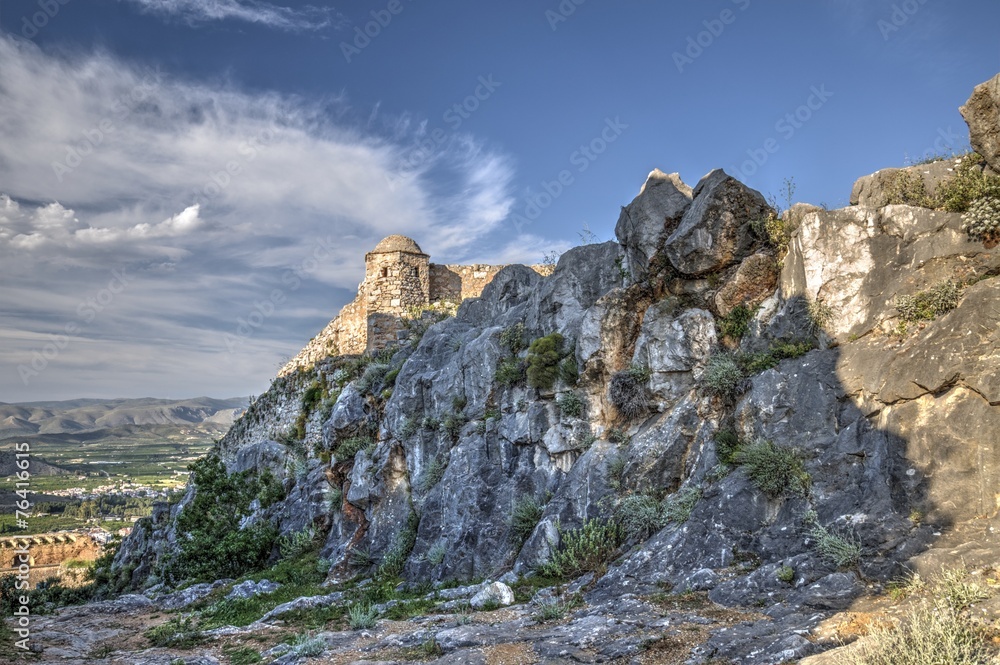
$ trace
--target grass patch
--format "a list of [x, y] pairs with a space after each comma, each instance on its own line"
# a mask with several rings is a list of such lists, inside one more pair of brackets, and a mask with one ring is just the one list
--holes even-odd
[[351, 606], [348, 610], [348, 621], [349, 625], [352, 630], [361, 630], [373, 628], [377, 622], [378, 615], [374, 607], [369, 603], [358, 603]]
[[921, 321], [931, 321], [957, 307], [962, 291], [961, 287], [955, 282], [949, 280], [936, 285], [928, 289], [909, 296], [897, 296], [894, 305], [898, 312], [901, 320], [908, 323], [913, 323]]
[[510, 538], [519, 548], [533, 532], [544, 512], [544, 508], [532, 496], [524, 496], [517, 500], [512, 510], [510, 520]]
[[519, 359], [515, 357], [510, 357], [500, 360], [494, 375], [494, 381], [499, 385], [506, 388], [511, 388], [523, 384], [526, 377], [524, 363]]
[[803, 495], [807, 493], [810, 480], [799, 455], [793, 450], [777, 446], [773, 442], [761, 439], [743, 447], [735, 454], [735, 460], [744, 470], [751, 482], [762, 492], [770, 498], [777, 498], [788, 493]]
[[562, 415], [569, 417], [580, 417], [583, 411], [584, 403], [577, 393], [571, 391], [563, 393], [558, 399], [557, 402]]
[[736, 341], [740, 340], [749, 330], [750, 324], [753, 320], [757, 308], [751, 308], [745, 304], [740, 304], [735, 307], [724, 317], [719, 322], [719, 330], [722, 335]]
[[612, 376], [608, 389], [608, 396], [618, 413], [626, 420], [632, 420], [643, 414], [648, 406], [649, 398], [646, 385], [651, 375], [650, 370], [634, 364], [628, 369], [617, 372]]
[[195, 626], [192, 617], [174, 617], [164, 623], [150, 629], [143, 634], [152, 647], [185, 649], [192, 648], [204, 643], [206, 639]]
[[534, 340], [529, 347], [526, 360], [527, 364], [526, 374], [528, 385], [533, 388], [541, 390], [552, 390], [559, 375], [559, 363], [562, 358], [563, 336], [557, 332]]
[[368, 436], [355, 436], [341, 441], [334, 450], [333, 456], [337, 462], [344, 462], [353, 460], [359, 451], [370, 449], [376, 443], [372, 437]]

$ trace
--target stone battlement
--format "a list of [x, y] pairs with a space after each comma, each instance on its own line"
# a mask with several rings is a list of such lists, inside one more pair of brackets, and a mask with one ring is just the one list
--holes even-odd
[[[396, 341], [403, 326], [403, 320], [414, 312], [437, 303], [458, 303], [467, 298], [479, 297], [485, 287], [505, 265], [453, 265], [433, 264], [415, 241], [405, 236], [391, 235], [382, 240], [373, 250], [365, 255], [366, 272], [364, 281], [359, 285], [357, 297], [350, 303], [294, 358], [279, 371], [279, 377], [310, 366], [330, 355], [360, 354], [381, 349]], [[551, 273], [552, 266], [529, 266], [544, 276]]]

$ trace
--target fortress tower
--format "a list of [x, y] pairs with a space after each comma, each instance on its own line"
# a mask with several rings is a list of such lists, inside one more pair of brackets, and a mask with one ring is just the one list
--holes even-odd
[[[504, 266], [490, 265], [446, 265], [429, 263], [430, 258], [413, 239], [400, 235], [390, 235], [379, 242], [365, 257], [365, 278], [359, 286], [357, 296], [294, 358], [280, 370], [279, 376], [312, 366], [317, 360], [334, 355], [360, 354], [381, 349], [397, 341], [405, 319], [416, 314], [423, 308], [438, 302], [459, 303], [466, 298], [478, 297], [483, 289]], [[552, 266], [530, 266], [542, 275], [551, 274]]]

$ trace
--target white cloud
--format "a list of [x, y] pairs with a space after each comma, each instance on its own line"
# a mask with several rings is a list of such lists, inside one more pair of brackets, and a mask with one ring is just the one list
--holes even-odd
[[338, 16], [333, 9], [308, 5], [298, 10], [255, 0], [128, 0], [147, 12], [181, 19], [191, 24], [229, 19], [243, 21], [289, 31], [314, 30], [325, 28], [338, 23]]
[[[531, 247], [534, 241], [511, 238], [511, 245], [490, 259], [511, 201], [512, 162], [467, 135], [450, 135], [428, 159], [412, 160], [421, 121], [395, 118], [380, 108], [375, 128], [368, 127], [369, 111], [355, 113], [343, 98], [306, 100], [273, 94], [247, 94], [228, 81], [192, 82], [131, 65], [103, 52], [49, 55], [33, 44], [0, 38], [0, 186], [10, 196], [0, 196], [0, 339], [0, 401], [72, 395], [82, 386], [93, 385], [89, 393], [235, 394], [259, 391], [283, 356], [293, 355], [352, 295], [363, 274], [363, 255], [381, 238], [394, 232], [414, 236], [436, 261], [453, 263], [474, 256], [500, 263]], [[78, 324], [72, 344], [25, 386], [15, 370], [32, 357], [48, 334], [62, 335], [69, 324]], [[277, 290], [284, 300], [234, 356], [227, 352], [223, 337]], [[104, 305], [116, 271], [128, 277], [127, 287]], [[94, 366], [105, 366], [103, 389], [91, 381]], [[127, 357], [129, 371], [119, 371]]]

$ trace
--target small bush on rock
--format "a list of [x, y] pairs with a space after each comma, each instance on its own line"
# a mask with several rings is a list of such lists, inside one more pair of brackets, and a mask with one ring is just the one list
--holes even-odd
[[375, 626], [378, 614], [374, 607], [368, 603], [356, 603], [349, 608], [348, 613], [348, 617], [349, 625], [352, 630], [358, 630], [369, 629]]
[[809, 477], [799, 456], [795, 451], [777, 446], [769, 440], [758, 440], [740, 449], [734, 459], [744, 470], [751, 481], [758, 489], [771, 498], [777, 498], [788, 492], [805, 495], [809, 485]]
[[560, 541], [557, 548], [553, 543], [553, 550], [549, 559], [539, 566], [539, 572], [545, 576], [561, 578], [572, 578], [591, 571], [602, 573], [610, 562], [616, 557], [623, 540], [622, 528], [614, 522], [601, 520], [595, 518], [584, 522], [580, 528], [567, 531], [559, 530]]
[[519, 354], [526, 346], [524, 342], [525, 326], [521, 321], [506, 328], [500, 333], [499, 338], [500, 344], [514, 355]]
[[526, 496], [518, 499], [513, 508], [510, 519], [510, 528], [511, 540], [519, 547], [524, 543], [534, 530], [543, 514], [544, 508], [532, 497]]
[[525, 379], [525, 367], [521, 360], [514, 357], [502, 359], [498, 364], [494, 378], [497, 384], [504, 387], [509, 388], [522, 384]]
[[895, 300], [895, 306], [902, 320], [909, 323], [932, 320], [956, 307], [961, 296], [961, 289], [958, 284], [949, 280], [926, 290], [910, 296], [898, 296]]
[[579, 417], [582, 413], [584, 404], [582, 399], [574, 392], [565, 392], [559, 398], [557, 402], [562, 414], [569, 417]]
[[747, 378], [736, 354], [724, 352], [719, 352], [710, 357], [707, 363], [701, 379], [703, 387], [711, 393], [728, 400], [734, 399], [747, 388]]
[[551, 390], [557, 380], [559, 372], [559, 363], [562, 357], [563, 336], [558, 333], [553, 333], [547, 336], [539, 338], [532, 342], [529, 348], [527, 358], [527, 379], [529, 386], [541, 390]]
[[963, 228], [972, 239], [984, 242], [1000, 240], [1000, 198], [984, 197], [974, 201], [969, 207], [963, 218]]
[[649, 399], [646, 384], [650, 376], [649, 370], [634, 365], [629, 369], [617, 372], [612, 376], [608, 389], [608, 397], [620, 415], [627, 420], [632, 420], [643, 414], [648, 406]]
[[751, 308], [745, 304], [740, 304], [732, 309], [728, 314], [719, 321], [719, 329], [722, 335], [734, 340], [740, 340], [749, 330], [750, 323], [752, 322], [755, 314], [756, 308]]
[[1000, 199], [1000, 176], [987, 174], [982, 167], [983, 159], [978, 153], [971, 153], [964, 157], [955, 169], [955, 175], [944, 182], [939, 186], [936, 194], [935, 207], [951, 212], [963, 213], [968, 211], [976, 201], [985, 198]]

